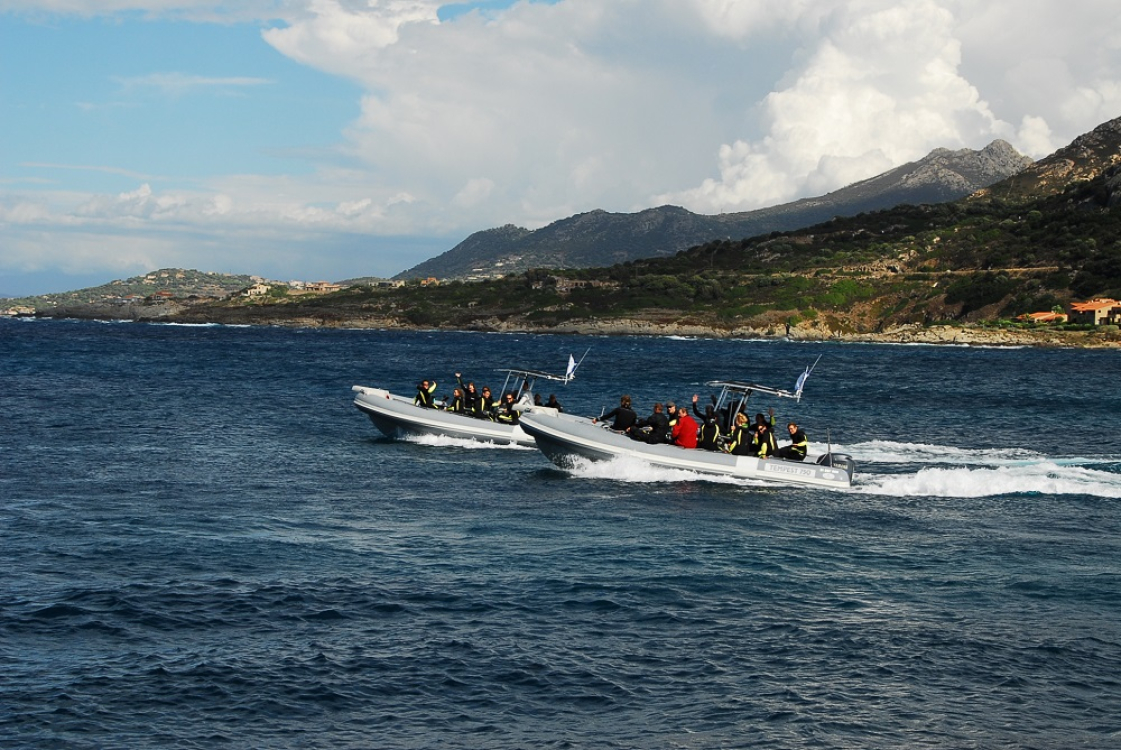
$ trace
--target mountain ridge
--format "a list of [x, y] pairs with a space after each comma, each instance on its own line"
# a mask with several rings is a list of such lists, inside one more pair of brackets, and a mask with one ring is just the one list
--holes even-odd
[[608, 266], [649, 257], [670, 257], [681, 251], [712, 240], [735, 239], [803, 228], [840, 216], [851, 216], [903, 204], [939, 203], [962, 198], [1022, 170], [1034, 163], [999, 138], [980, 150], [939, 148], [918, 160], [824, 195], [750, 211], [711, 215], [697, 214], [679, 206], [664, 205], [631, 213], [611, 213], [598, 209], [563, 218], [534, 231], [512, 225], [476, 232], [445, 253], [425, 261], [393, 277], [402, 280], [419, 278], [462, 279], [489, 278], [536, 268], [566, 269]]
[[1006, 200], [1023, 201], [1049, 194], [1069, 184], [1095, 179], [1109, 169], [1121, 164], [1121, 155], [1116, 148], [1121, 139], [1121, 116], [1101, 124], [1050, 155], [1028, 166], [1020, 172], [1003, 180], [976, 191], [972, 199], [998, 198]]

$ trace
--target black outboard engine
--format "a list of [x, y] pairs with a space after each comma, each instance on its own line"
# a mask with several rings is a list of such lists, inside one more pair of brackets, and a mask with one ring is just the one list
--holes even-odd
[[816, 463], [820, 465], [828, 466], [846, 471], [851, 479], [855, 472], [856, 464], [850, 455], [830, 452], [822, 455], [817, 458]]

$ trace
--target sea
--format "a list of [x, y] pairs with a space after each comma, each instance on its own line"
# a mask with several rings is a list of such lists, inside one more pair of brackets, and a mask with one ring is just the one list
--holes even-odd
[[[779, 748], [1116, 749], [1121, 741], [1121, 351], [1098, 350], [292, 328], [17, 319], [0, 321], [0, 748], [646, 749]], [[596, 417], [629, 393], [642, 414], [656, 401], [708, 399], [711, 381], [733, 379], [788, 389], [812, 365], [802, 400], [774, 402], [778, 422], [798, 421], [815, 448], [853, 455], [858, 473], [848, 491], [780, 486], [618, 463], [559, 469], [536, 450], [443, 439], [389, 440], [352, 404], [352, 385], [380, 386], [409, 396], [426, 376], [448, 395], [455, 375], [500, 389], [505, 367], [563, 373], [570, 356], [581, 363], [571, 383], [543, 382], [570, 413]]]

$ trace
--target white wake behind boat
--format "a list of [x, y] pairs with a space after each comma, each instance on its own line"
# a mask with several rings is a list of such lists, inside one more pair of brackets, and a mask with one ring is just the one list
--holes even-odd
[[[429, 408], [416, 405], [413, 398], [397, 395], [379, 387], [354, 385], [354, 405], [368, 416], [376, 427], [388, 438], [400, 438], [412, 436], [440, 436], [505, 445], [535, 446], [534, 440], [517, 424], [510, 424], [445, 410], [441, 407]], [[555, 409], [533, 405], [533, 388], [539, 378], [565, 383], [572, 378], [575, 367], [570, 361], [569, 374], [561, 376], [525, 369], [505, 369], [506, 380], [501, 393], [505, 393], [509, 387], [515, 393], [522, 416], [541, 410], [556, 413]]]
[[[700, 449], [688, 449], [666, 444], [647, 444], [593, 422], [590, 418], [549, 411], [525, 415], [521, 421], [521, 428], [535, 439], [537, 447], [554, 463], [563, 468], [573, 469], [583, 460], [600, 461], [632, 458], [656, 466], [713, 475], [780, 483], [842, 489], [851, 487], [856, 464], [849, 455], [830, 452], [819, 455], [811, 450], [804, 461], [737, 455]], [[708, 385], [722, 387], [716, 411], [734, 418], [735, 412], [746, 411], [747, 399], [757, 391], [781, 397], [800, 398], [803, 377], [796, 393], [749, 383], [729, 382], [713, 382]]]

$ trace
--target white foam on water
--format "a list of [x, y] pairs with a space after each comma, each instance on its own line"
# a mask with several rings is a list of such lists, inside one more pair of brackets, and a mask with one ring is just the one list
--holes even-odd
[[1108, 498], [1121, 498], [1121, 474], [1086, 467], [1044, 460], [1040, 462], [1013, 466], [977, 467], [925, 467], [915, 473], [901, 474], [862, 474], [858, 471], [852, 491], [864, 494], [906, 497], [928, 497], [971, 498], [1015, 494], [1084, 495]]
[[[1026, 448], [994, 448], [971, 450], [952, 446], [886, 441], [870, 441], [845, 447], [835, 446], [834, 450], [852, 455], [858, 464], [852, 491], [865, 494], [907, 497], [940, 497], [959, 498], [1017, 494], [1086, 495], [1121, 499], [1121, 473], [1093, 467], [1121, 465], [1121, 456], [1076, 457], [1054, 457]], [[895, 473], [876, 473], [876, 464], [890, 464], [901, 467], [915, 466], [915, 472]]]
[[1049, 460], [1045, 455], [1033, 450], [1020, 448], [1005, 448], [972, 450], [949, 446], [876, 440], [849, 446], [833, 446], [834, 452], [850, 454], [858, 462], [858, 466], [877, 463], [906, 464], [910, 463], [927, 464], [1004, 465], [1026, 462], [1039, 462]]
[[497, 443], [492, 441], [453, 437], [440, 435], [409, 435], [404, 437], [404, 441], [420, 445], [439, 447], [454, 447], [474, 450], [475, 449], [500, 449], [530, 451], [537, 449], [532, 446], [526, 446], [515, 444]]

